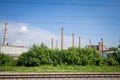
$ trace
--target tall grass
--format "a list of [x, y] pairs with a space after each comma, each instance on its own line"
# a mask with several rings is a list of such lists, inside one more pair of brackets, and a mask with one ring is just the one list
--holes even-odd
[[17, 72], [120, 72], [120, 66], [67, 66], [61, 65], [63, 66], [58, 66], [44, 65], [45, 66], [33, 67], [26, 67], [22, 66], [24, 67], [20, 67], [12, 66], [14, 67], [10, 66], [2, 66], [4, 67], [0, 66], [0, 71], [4, 71]]

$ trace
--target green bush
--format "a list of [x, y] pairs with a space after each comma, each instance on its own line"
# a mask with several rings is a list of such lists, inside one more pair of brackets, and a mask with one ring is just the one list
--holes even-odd
[[56, 49], [49, 49], [46, 45], [42, 43], [41, 45], [35, 45], [35, 44], [31, 47], [29, 51], [21, 54], [18, 58], [19, 59], [15, 60], [9, 56], [2, 53], [0, 53], [0, 66], [15, 66], [13, 65], [21, 66], [25, 66], [29, 67], [45, 65], [55, 65], [53, 66], [62, 65], [67, 65], [65, 66], [72, 65], [89, 66], [99, 66], [104, 65], [115, 66], [120, 65], [120, 51], [114, 51], [114, 53], [110, 54], [110, 53], [106, 56], [108, 57], [103, 57], [96, 49], [88, 48], [80, 48], [72, 47], [65, 50], [64, 49], [60, 50]]
[[40, 62], [39, 64], [39, 60], [40, 59], [36, 58], [36, 55], [30, 51], [26, 52], [28, 53], [24, 53], [18, 58], [17, 63], [18, 66], [39, 66]]
[[120, 51], [115, 51], [112, 56], [114, 57], [114, 58], [119, 64], [120, 66]]
[[118, 63], [114, 58], [110, 57], [109, 57], [107, 61], [108, 61], [108, 65], [111, 66], [117, 66], [118, 64]]
[[114, 51], [114, 53], [109, 53], [108, 56], [107, 60], [108, 64], [108, 65], [112, 65], [117, 66], [115, 65], [120, 65], [120, 51]]
[[11, 57], [3, 53], [0, 53], [0, 66], [12, 66], [16, 65], [16, 61]]
[[92, 66], [96, 65], [94, 66], [109, 65], [119, 65], [120, 63], [120, 51], [116, 51], [112, 54], [109, 54], [107, 58], [103, 57], [96, 49], [88, 48], [80, 48], [72, 47], [65, 50], [64, 49], [60, 50], [56, 49], [50, 49], [44, 44], [40, 44], [42, 45], [33, 45], [28, 52], [24, 53], [18, 58], [17, 65], [22, 66], [32, 66], [49, 65], [55, 65], [53, 66], [62, 65], [80, 65], [84, 66], [88, 65]]
[[52, 63], [50, 57], [50, 53], [49, 49], [46, 45], [42, 44], [40, 46], [34, 45], [33, 45], [31, 49], [30, 47], [30, 50], [28, 52], [24, 53], [21, 55], [20, 56], [18, 59], [17, 64], [19, 66], [34, 66], [47, 65]]
[[53, 66], [60, 65], [84, 65], [82, 66], [89, 65], [96, 65], [98, 66], [103, 64], [103, 58], [101, 54], [100, 56], [100, 52], [99, 54], [95, 49], [89, 48], [78, 48], [72, 47], [67, 49], [69, 50], [59, 50], [55, 49], [57, 50], [49, 49], [46, 45], [42, 44], [40, 46], [36, 45], [33, 45], [28, 52], [24, 53], [18, 58], [17, 65], [22, 66], [33, 66], [48, 65], [55, 65]]

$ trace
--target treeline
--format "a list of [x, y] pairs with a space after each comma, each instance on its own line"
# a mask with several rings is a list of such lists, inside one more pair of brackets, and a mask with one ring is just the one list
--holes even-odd
[[[103, 57], [99, 52], [94, 49], [90, 48], [77, 48], [73, 47], [69, 48], [66, 50], [50, 49], [45, 45], [43, 44], [39, 45], [33, 45], [28, 52], [26, 52], [20, 55], [20, 57], [18, 57], [18, 59], [14, 61], [10, 56], [9, 58], [6, 54], [7, 58], [3, 57], [0, 56], [0, 65], [8, 65], [25, 66], [32, 66], [49, 65], [55, 65], [53, 66], [60, 65], [82, 65], [80, 66], [93, 65], [97, 66], [106, 65], [115, 66], [120, 65], [120, 51], [118, 51], [118, 50], [111, 54], [108, 54], [107, 57]], [[0, 55], [4, 55], [5, 56], [4, 54], [0, 54]]]

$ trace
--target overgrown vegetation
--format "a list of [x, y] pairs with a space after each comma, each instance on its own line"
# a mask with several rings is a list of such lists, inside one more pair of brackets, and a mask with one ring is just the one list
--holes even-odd
[[113, 66], [120, 65], [120, 51], [116, 51], [118, 50], [114, 51], [114, 53], [110, 54], [108, 54], [108, 56], [107, 61], [109, 65], [115, 65]]
[[50, 65], [56, 66], [59, 65], [73, 65], [88, 66], [86, 65], [93, 66], [99, 66], [104, 65], [115, 66], [120, 65], [120, 51], [116, 50], [113, 54], [109, 54], [108, 53], [107, 58], [103, 57], [99, 52], [94, 49], [90, 48], [77, 48], [73, 47], [69, 48], [66, 50], [50, 49], [45, 45], [43, 44], [39, 45], [40, 46], [36, 45], [33, 45], [29, 51], [25, 53], [24, 53], [18, 58], [17, 65], [20, 66], [29, 66], [27, 67], [33, 66]]
[[41, 72], [39, 73], [44, 72], [42, 73], [49, 72], [120, 72], [120, 66], [85, 66], [71, 65], [68, 66], [64, 65], [52, 66], [54, 65], [41, 65], [43, 66], [35, 67], [31, 67], [19, 66], [21, 67], [16, 66], [12, 67], [14, 66], [3, 66], [5, 67], [1, 66], [0, 67], [0, 71], [4, 71], [17, 72], [38, 72], [36, 73]]
[[16, 65], [16, 64], [15, 60], [11, 57], [5, 54], [1, 53], [0, 54], [0, 66], [12, 66]]
[[109, 72], [112, 71], [112, 72], [116, 71], [119, 72], [120, 70], [120, 52], [119, 50], [115, 50], [114, 53], [110, 54], [107, 55], [107, 57], [103, 57], [99, 52], [94, 49], [90, 48], [79, 48], [73, 47], [66, 49], [68, 50], [49, 49], [46, 45], [42, 44], [40, 45], [33, 45], [28, 52], [26, 52], [20, 55], [17, 60], [14, 59], [10, 57], [9, 56], [2, 53], [0, 53], [0, 71], [18, 71], [18, 72], [24, 71], [26, 72], [30, 70], [30, 72], [38, 70], [38, 72], [72, 72], [81, 72], [83, 71], [88, 72], [86, 71], [91, 72], [92, 70], [92, 72], [96, 71], [94, 72], [107, 72], [105, 71]]

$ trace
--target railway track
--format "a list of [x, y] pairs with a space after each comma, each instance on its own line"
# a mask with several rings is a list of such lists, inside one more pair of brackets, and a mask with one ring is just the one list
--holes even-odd
[[70, 74], [66, 73], [68, 74], [64, 73], [63, 74], [61, 73], [51, 73], [49, 74], [0, 74], [0, 79], [27, 79], [25, 78], [29, 79], [27, 78], [31, 79], [29, 78], [36, 79], [49, 78], [120, 78], [120, 74]]

